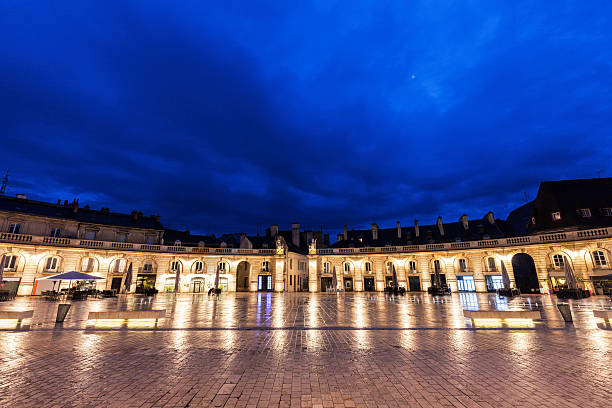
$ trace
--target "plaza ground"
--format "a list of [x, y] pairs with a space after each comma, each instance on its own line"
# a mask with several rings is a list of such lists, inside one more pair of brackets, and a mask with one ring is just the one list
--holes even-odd
[[[609, 325], [593, 318], [592, 309], [612, 308], [609, 298], [599, 297], [571, 302], [575, 322], [566, 326], [555, 306], [556, 298], [546, 295], [515, 298], [509, 301], [494, 295], [467, 293], [437, 299], [422, 293], [395, 298], [381, 294], [231, 293], [217, 299], [193, 294], [160, 294], [152, 300], [132, 295], [117, 298], [75, 302], [64, 325], [54, 324], [57, 303], [35, 298], [21, 298], [0, 304], [0, 310], [34, 309], [34, 317], [21, 328], [9, 327], [0, 330], [0, 407], [174, 407], [235, 406], [374, 407], [393, 406], [514, 407], [518, 406], [603, 407], [612, 405], [612, 332]], [[540, 309], [544, 320], [532, 324], [476, 326], [462, 316], [462, 309], [498, 310]], [[157, 322], [111, 322], [99, 324], [87, 320], [88, 311], [148, 309], [166, 309], [168, 317]]]

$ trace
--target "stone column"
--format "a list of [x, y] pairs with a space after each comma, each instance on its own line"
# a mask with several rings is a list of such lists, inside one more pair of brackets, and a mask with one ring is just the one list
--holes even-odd
[[284, 266], [286, 262], [284, 255], [276, 255], [275, 258], [275, 267], [273, 276], [274, 284], [274, 292], [283, 292], [284, 270]]
[[376, 258], [372, 262], [372, 266], [375, 277], [375, 283], [376, 291], [380, 291], [380, 292], [384, 291], [385, 283], [385, 269], [386, 267], [384, 259]]
[[430, 259], [426, 256], [420, 256], [416, 258], [417, 266], [417, 270], [421, 276], [422, 290], [427, 291], [432, 285], [430, 275]]
[[483, 272], [483, 267], [480, 255], [479, 257], [470, 256], [466, 256], [465, 258], [468, 263], [468, 271], [471, 271], [473, 273], [475, 284], [475, 288], [477, 292], [486, 292], [487, 290], [486, 285], [485, 276]]
[[[36, 278], [37, 271], [38, 265], [41, 260], [34, 252], [24, 253], [26, 252], [21, 252], [25, 262], [21, 275], [21, 281], [20, 281], [17, 294], [21, 296], [24, 295], [30, 295], [32, 294], [34, 282]], [[11, 248], [8, 248], [10, 253]]]
[[319, 290], [318, 269], [320, 261], [316, 255], [308, 255], [308, 271], [309, 292], [318, 292]]

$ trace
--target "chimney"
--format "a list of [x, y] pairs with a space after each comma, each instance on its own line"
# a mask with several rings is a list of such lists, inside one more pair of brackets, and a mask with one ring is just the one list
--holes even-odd
[[300, 224], [298, 223], [292, 223], [292, 242], [296, 247], [300, 247]]
[[80, 200], [78, 199], [74, 199], [72, 205], [73, 212], [76, 213], [78, 212], [79, 205], [78, 201]]
[[378, 225], [375, 223], [373, 223], [372, 226], [372, 239], [374, 240], [378, 240]]
[[339, 242], [343, 240], [343, 234], [339, 233], [337, 235], [337, 242]]
[[155, 216], [156, 223], [157, 222], [159, 223], [160, 221], [160, 216], [159, 214]]
[[324, 236], [324, 240], [323, 240], [325, 245], [328, 246], [329, 246], [330, 242], [330, 238], [329, 233], [325, 233]]
[[466, 231], [470, 228], [469, 227], [467, 216], [466, 214], [463, 214], [460, 218], [459, 220], [463, 226], [463, 227]]
[[346, 240], [348, 240], [348, 232], [347, 225], [344, 225], [343, 239]]
[[419, 229], [418, 221], [416, 218], [414, 221], [415, 237], [419, 237], [420, 236]]
[[444, 229], [442, 221], [442, 217], [440, 215], [437, 219], [437, 226], [439, 230], [441, 236], [444, 236]]
[[275, 238], [278, 234], [278, 225], [276, 224], [272, 224], [270, 227], [270, 231], [271, 237]]
[[400, 225], [400, 221], [397, 221], [397, 237], [400, 238], [402, 237], [401, 227]]
[[306, 234], [306, 240], [308, 244], [312, 241], [313, 237], [313, 232], [311, 231], [307, 231]]
[[495, 222], [495, 220], [494, 215], [492, 211], [489, 211], [485, 216], [487, 220], [490, 224], [494, 224]]
[[134, 220], [138, 220], [138, 212], [135, 210], [134, 209], [131, 213], [131, 215]]

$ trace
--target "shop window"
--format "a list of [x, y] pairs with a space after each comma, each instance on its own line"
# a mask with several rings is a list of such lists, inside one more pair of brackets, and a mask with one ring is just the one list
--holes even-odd
[[49, 234], [50, 237], [60, 237], [61, 230], [60, 229], [60, 228], [51, 228]]
[[475, 290], [475, 284], [473, 276], [469, 276], [468, 275], [464, 276], [457, 276], [457, 283], [458, 291], [463, 292], [474, 292]]
[[504, 287], [503, 281], [503, 277], [500, 275], [486, 275], [485, 278], [488, 292], [489, 291], [495, 291]]
[[559, 254], [555, 254], [554, 256], [553, 254], [553, 262], [555, 267], [558, 268], [562, 268], [566, 265], [565, 264], [563, 256]]
[[559, 212], [554, 212], [550, 215], [552, 216], [552, 220], [555, 221], [560, 221], [561, 219], [561, 213]]
[[488, 263], [488, 270], [491, 271], [495, 271], [497, 270], [496, 265], [495, 259], [493, 257], [489, 257], [487, 261]]
[[169, 277], [171, 278], [166, 278], [164, 289], [165, 292], [174, 292], [175, 290], [175, 284], [176, 280], [175, 277]]
[[44, 271], [47, 272], [54, 272], [57, 270], [58, 264], [58, 258], [56, 257], [48, 257], [45, 263]]
[[466, 272], [467, 270], [467, 263], [466, 259], [459, 259], [459, 268], [460, 272]]
[[21, 233], [20, 232], [21, 225], [17, 223], [11, 223], [10, 225], [9, 223], [8, 233], [17, 234]]
[[603, 267], [607, 265], [607, 261], [605, 257], [605, 255], [603, 251], [595, 251], [594, 250], [593, 255], [594, 262], [597, 267]]
[[7, 271], [13, 271], [15, 270], [18, 263], [17, 256], [13, 255], [6, 255], [4, 259], [4, 270]]
[[194, 271], [197, 273], [201, 273], [203, 270], [203, 262], [200, 261], [196, 261], [194, 265]]
[[581, 217], [586, 218], [592, 217], [591, 216], [591, 212], [589, 208], [582, 208], [578, 210], [578, 211]]

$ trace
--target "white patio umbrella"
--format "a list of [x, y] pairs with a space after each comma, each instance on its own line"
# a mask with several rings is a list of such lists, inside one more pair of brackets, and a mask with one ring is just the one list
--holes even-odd
[[570, 265], [569, 259], [566, 257], [564, 257], [564, 270], [566, 278], [566, 281], [569, 289], [578, 289], [577, 280], [572, 268]]
[[510, 289], [511, 284], [509, 276], [504, 263], [502, 259], [501, 264], [502, 279], [503, 281], [504, 289]]
[[333, 279], [332, 283], [334, 291], [338, 290], [337, 289], [337, 277], [336, 268], [334, 265], [333, 270]]

